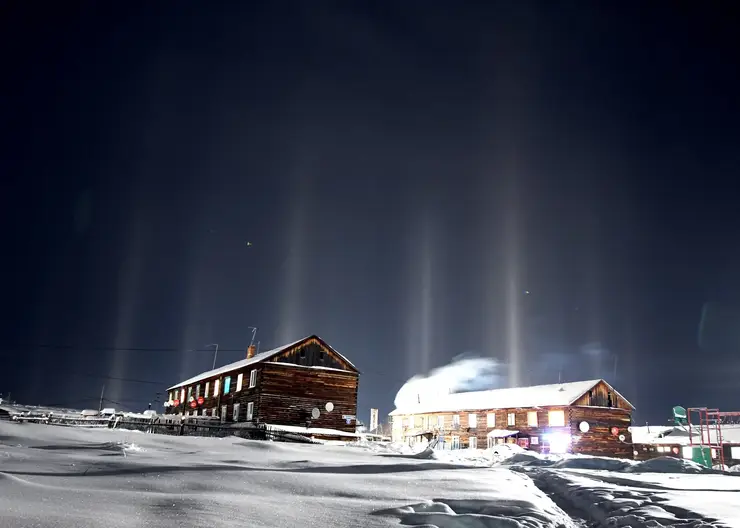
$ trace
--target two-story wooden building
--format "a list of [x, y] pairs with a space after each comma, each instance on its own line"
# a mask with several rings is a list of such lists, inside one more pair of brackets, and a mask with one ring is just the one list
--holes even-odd
[[317, 336], [312, 335], [292, 343], [258, 354], [254, 346], [250, 346], [244, 359], [198, 375], [170, 387], [165, 407], [166, 414], [218, 417], [221, 423], [256, 422], [268, 425], [319, 428], [354, 433], [356, 420], [359, 371], [350, 361]]
[[393, 442], [412, 443], [437, 439], [437, 445], [452, 449], [491, 447], [498, 443], [516, 443], [522, 447], [544, 453], [577, 453], [632, 458], [633, 452], [630, 429], [633, 406], [603, 379], [557, 384], [449, 394], [441, 397], [437, 396], [426, 400], [421, 393], [416, 403], [406, 408], [398, 408], [391, 413]]

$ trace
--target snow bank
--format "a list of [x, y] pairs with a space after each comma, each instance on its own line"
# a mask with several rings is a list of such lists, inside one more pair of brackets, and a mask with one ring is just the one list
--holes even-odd
[[640, 473], [673, 473], [692, 474], [715, 473], [716, 470], [711, 469], [690, 460], [671, 457], [659, 457], [637, 463], [623, 470], [627, 472]]
[[[402, 456], [407, 448], [384, 446], [385, 452], [373, 452], [381, 446], [354, 448], [343, 446], [246, 440], [238, 437], [212, 438], [127, 433], [115, 429], [87, 430], [28, 424], [0, 423], [0, 513], [2, 527], [53, 526], [60, 528], [125, 528], [242, 527], [282, 528], [306, 526], [329, 528], [398, 526], [398, 519], [434, 519], [438, 527], [503, 526], [528, 526], [534, 528], [570, 527], [569, 518], [527, 477], [503, 468], [475, 468], [434, 459], [418, 459]], [[421, 504], [447, 505], [424, 508]]]

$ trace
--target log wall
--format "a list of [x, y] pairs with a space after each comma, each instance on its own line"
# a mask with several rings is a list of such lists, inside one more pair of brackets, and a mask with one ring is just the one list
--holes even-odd
[[[573, 453], [624, 458], [633, 458], [632, 436], [628, 428], [631, 427], [631, 412], [625, 409], [594, 407], [570, 407], [570, 421], [572, 440], [572, 449]], [[582, 432], [579, 425], [583, 422], [588, 423], [588, 432]], [[624, 436], [624, 441], [619, 439], [620, 434]], [[616, 435], [612, 433], [612, 428], [615, 428]]]
[[[269, 362], [263, 364], [259, 388], [259, 419], [264, 423], [280, 425], [308, 425], [314, 428], [328, 428], [348, 432], [355, 432], [356, 422], [358, 382], [358, 374], [354, 372], [308, 368]], [[318, 419], [311, 419], [311, 410], [317, 407], [321, 413]], [[326, 402], [334, 403], [333, 411], [326, 412]], [[356, 417], [348, 425], [342, 416], [351, 416]]]

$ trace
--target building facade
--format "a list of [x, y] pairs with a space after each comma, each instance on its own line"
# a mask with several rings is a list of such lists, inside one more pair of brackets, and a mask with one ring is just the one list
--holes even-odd
[[503, 443], [515, 443], [524, 448], [543, 453], [576, 453], [631, 458], [633, 454], [631, 435], [631, 418], [634, 407], [603, 379], [578, 382], [451, 394], [425, 399], [422, 394], [410, 405], [398, 408], [391, 413], [393, 441], [412, 444], [434, 442], [435, 446], [446, 449], [475, 448], [484, 449]]
[[346, 432], [354, 432], [356, 419], [359, 371], [350, 361], [317, 336], [312, 335], [295, 342], [258, 354], [254, 347], [250, 346], [244, 359], [216, 369], [202, 373], [169, 388], [165, 409], [166, 414], [207, 417], [226, 423], [247, 422], [281, 426], [295, 426], [331, 429]]

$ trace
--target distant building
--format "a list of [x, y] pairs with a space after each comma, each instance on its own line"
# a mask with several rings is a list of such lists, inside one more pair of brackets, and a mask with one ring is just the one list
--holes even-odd
[[515, 443], [524, 448], [543, 453], [563, 453], [568, 452], [629, 458], [633, 456], [631, 433], [631, 417], [635, 407], [603, 379], [577, 382], [450, 394], [426, 399], [420, 395], [416, 404], [394, 410], [391, 414], [393, 442], [411, 443], [436, 441], [437, 448], [455, 449], [466, 448], [487, 448], [502, 443]]
[[248, 348], [245, 359], [200, 374], [170, 387], [165, 407], [165, 414], [218, 417], [221, 423], [251, 422], [268, 425], [336, 430], [355, 434], [359, 371], [350, 361], [317, 336], [313, 335], [259, 354], [253, 345]]

